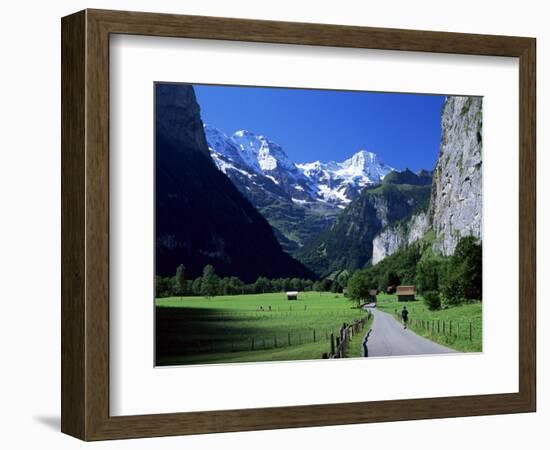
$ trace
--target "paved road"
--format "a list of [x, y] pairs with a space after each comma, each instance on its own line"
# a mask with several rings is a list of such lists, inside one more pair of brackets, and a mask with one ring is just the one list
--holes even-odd
[[374, 321], [367, 341], [368, 353], [368, 357], [391, 356], [414, 355], [449, 353], [455, 353], [456, 351], [419, 336], [412, 331], [403, 329], [403, 325], [399, 322], [390, 314], [380, 311], [375, 308], [369, 308], [374, 315]]

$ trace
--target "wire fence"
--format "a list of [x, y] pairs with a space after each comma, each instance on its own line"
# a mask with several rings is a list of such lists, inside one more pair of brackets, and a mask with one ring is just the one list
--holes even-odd
[[[343, 354], [347, 343], [346, 332], [341, 330], [348, 327], [348, 323], [344, 322], [340, 328], [333, 326], [325, 326], [313, 327], [309, 326], [272, 332], [261, 333], [240, 333], [238, 329], [230, 330], [223, 332], [216, 330], [210, 335], [196, 338], [192, 338], [187, 334], [181, 332], [181, 322], [157, 332], [157, 339], [158, 347], [164, 349], [165, 353], [187, 356], [210, 354], [230, 353], [279, 349], [314, 343], [326, 342], [330, 346], [333, 340], [335, 347], [341, 347], [338, 354]], [[289, 314], [298, 314], [298, 311], [288, 311], [281, 313], [265, 312], [242, 313], [242, 318], [254, 320], [261, 319], [269, 320], [284, 319]], [[330, 322], [337, 322], [337, 319], [346, 320], [354, 319], [354, 314], [335, 312], [315, 312], [311, 314], [320, 317], [330, 318]], [[360, 330], [370, 315], [370, 311], [367, 316], [361, 315], [361, 319], [354, 321], [352, 325], [355, 331]], [[230, 313], [232, 317], [240, 317], [240, 313]], [[215, 322], [220, 321], [220, 315], [216, 315]]]
[[291, 347], [307, 344], [322, 342], [330, 342], [330, 336], [334, 336], [338, 329], [332, 328], [314, 328], [312, 329], [299, 331], [279, 332], [270, 334], [249, 336], [245, 335], [240, 336], [234, 335], [225, 337], [198, 339], [191, 340], [175, 337], [166, 343], [166, 348], [177, 349], [177, 354], [184, 355], [213, 354], [281, 349]]
[[[436, 336], [443, 336], [458, 339], [467, 339], [471, 341], [479, 337], [478, 332], [472, 321], [447, 320], [439, 319], [419, 319], [412, 317], [407, 321], [407, 327], [413, 329], [422, 331], [426, 334]], [[398, 310], [394, 311], [397, 320], [402, 321], [402, 317]]]

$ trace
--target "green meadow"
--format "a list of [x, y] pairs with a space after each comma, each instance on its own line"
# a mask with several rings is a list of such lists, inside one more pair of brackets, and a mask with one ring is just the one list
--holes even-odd
[[[345, 323], [349, 324], [365, 316], [366, 312], [356, 307], [356, 303], [339, 294], [327, 292], [300, 292], [298, 301], [288, 301], [285, 293], [272, 293], [249, 295], [218, 296], [209, 298], [201, 297], [173, 297], [156, 299], [156, 329], [157, 349], [163, 349], [156, 356], [156, 365], [175, 365], [242, 362], [321, 359], [323, 353], [330, 351], [330, 334], [338, 335], [340, 327]], [[354, 338], [350, 346], [349, 356], [362, 356], [359, 349], [362, 335]]]
[[464, 352], [482, 352], [482, 302], [463, 303], [457, 306], [443, 306], [440, 310], [431, 311], [426, 307], [421, 296], [417, 296], [417, 300], [412, 302], [397, 302], [395, 295], [378, 295], [377, 309], [399, 316], [399, 321], [401, 309], [406, 306], [409, 311], [409, 328], [418, 334], [448, 347]]

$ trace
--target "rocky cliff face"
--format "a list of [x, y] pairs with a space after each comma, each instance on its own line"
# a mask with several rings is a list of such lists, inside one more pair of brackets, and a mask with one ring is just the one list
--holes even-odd
[[156, 134], [164, 139], [168, 140], [179, 146], [188, 148], [201, 153], [210, 159], [208, 147], [200, 114], [200, 108], [196, 100], [195, 94], [192, 86], [182, 85], [158, 84], [155, 91], [156, 123]]
[[452, 254], [460, 238], [471, 235], [481, 239], [482, 178], [482, 99], [470, 97], [447, 97], [443, 108], [441, 121], [442, 133], [439, 155], [433, 176], [431, 197], [428, 213], [423, 212], [413, 215], [409, 220], [396, 223], [385, 227], [373, 240], [373, 248], [372, 265], [388, 256], [422, 238], [430, 228], [434, 231], [433, 251], [446, 255]]
[[435, 236], [433, 250], [446, 255], [452, 254], [460, 238], [471, 235], [481, 239], [482, 201], [482, 99], [471, 97], [448, 97], [442, 110], [442, 136], [438, 159], [434, 173], [429, 214]]
[[423, 237], [428, 230], [430, 225], [428, 215], [423, 211], [413, 215], [408, 221], [402, 221], [384, 228], [373, 240], [372, 262], [373, 266], [386, 257], [401, 249], [405, 248]]
[[273, 230], [266, 220], [236, 188], [226, 175], [219, 171], [211, 158], [204, 132], [199, 109], [192, 85], [157, 84], [155, 88], [156, 127], [155, 131], [156, 235], [156, 275], [173, 275], [179, 263], [184, 265], [186, 278], [194, 278], [201, 274], [203, 267], [208, 264], [213, 264], [218, 274], [224, 276], [237, 276], [246, 282], [254, 282], [260, 275], [271, 278], [288, 277], [312, 278], [312, 273], [282, 250], [274, 235]]

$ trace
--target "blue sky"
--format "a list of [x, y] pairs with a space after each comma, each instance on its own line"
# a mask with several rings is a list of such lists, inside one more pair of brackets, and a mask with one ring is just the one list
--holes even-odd
[[343, 161], [361, 149], [374, 152], [386, 163], [400, 170], [407, 168], [416, 171], [422, 169], [433, 169], [437, 158], [441, 133], [440, 120], [444, 96], [407, 94], [297, 89], [194, 85], [203, 121], [218, 128], [227, 134], [243, 129], [262, 135], [283, 146], [289, 157], [296, 162], [325, 161]]

